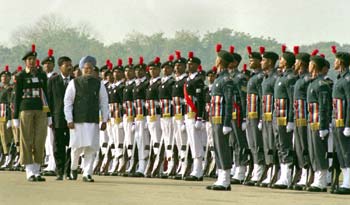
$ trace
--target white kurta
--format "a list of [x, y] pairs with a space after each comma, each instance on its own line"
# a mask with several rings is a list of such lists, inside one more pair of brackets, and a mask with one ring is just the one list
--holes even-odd
[[[98, 123], [74, 123], [75, 128], [70, 130], [70, 140], [69, 147], [73, 148], [90, 147], [97, 151], [100, 147], [99, 140], [99, 131], [100, 131]], [[73, 106], [76, 92], [75, 88], [74, 81], [73, 79], [68, 85], [65, 93], [64, 102], [64, 111], [67, 122], [73, 122]], [[107, 92], [105, 87], [102, 82], [100, 86], [99, 99], [99, 107], [101, 111], [102, 117], [102, 122], [107, 122], [109, 109], [108, 108], [108, 97]]]

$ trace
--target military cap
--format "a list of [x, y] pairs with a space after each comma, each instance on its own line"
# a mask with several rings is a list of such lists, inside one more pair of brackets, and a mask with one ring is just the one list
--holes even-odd
[[286, 60], [288, 68], [289, 66], [290, 68], [293, 64], [294, 66], [295, 61], [295, 57], [294, 53], [286, 51], [282, 54], [282, 58], [284, 58]]
[[304, 52], [300, 52], [302, 53], [298, 53], [296, 56], [296, 59], [300, 60], [305, 63], [307, 63], [305, 64], [309, 63], [310, 59], [310, 54]]
[[23, 55], [22, 60], [26, 60], [28, 57], [32, 56], [37, 57], [36, 47], [35, 44], [32, 44], [32, 46], [31, 50], [26, 52], [24, 56]]
[[1, 72], [0, 75], [1, 76], [5, 74], [5, 75], [10, 76], [11, 76], [11, 72], [9, 71], [9, 67], [10, 66], [6, 65], [4, 71]]
[[53, 64], [55, 63], [55, 59], [53, 55], [53, 51], [54, 53], [53, 49], [49, 49], [48, 52], [48, 56], [43, 59], [41, 63], [41, 65], [44, 65], [45, 63], [52, 62]]
[[310, 61], [313, 61], [317, 66], [317, 67], [321, 69], [322, 68], [326, 65], [325, 59], [322, 57], [318, 55], [313, 55], [315, 56], [311, 56]]
[[181, 52], [178, 50], [175, 51], [176, 58], [174, 62], [174, 64], [179, 63], [186, 64], [187, 62], [186, 58], [181, 57]]
[[229, 52], [233, 55], [234, 60], [238, 62], [239, 64], [241, 62], [242, 58], [240, 54], [233, 52], [235, 51], [235, 47], [231, 45], [229, 48]]
[[188, 63], [195, 63], [199, 65], [201, 64], [201, 60], [197, 57], [195, 57], [193, 52], [191, 50], [188, 54], [187, 64]]
[[107, 59], [105, 65], [101, 66], [99, 71], [102, 72], [104, 72], [109, 69], [111, 63], [110, 59]]
[[12, 75], [15, 75], [23, 70], [22, 66], [18, 66], [16, 70], [13, 72], [12, 71]]
[[113, 68], [113, 71], [118, 70], [123, 72], [124, 70], [124, 68], [122, 64], [122, 59], [118, 59], [117, 64], [118, 65]]
[[346, 52], [337, 52], [335, 55], [335, 57], [339, 59], [344, 62], [345, 65], [348, 66], [350, 62], [350, 54]]
[[128, 63], [124, 68], [124, 70], [134, 69], [133, 60], [133, 58], [131, 57], [128, 58]]
[[257, 52], [253, 52], [251, 46], [247, 46], [248, 57], [254, 59], [260, 60], [260, 61], [262, 60], [261, 53]]
[[167, 61], [163, 63], [162, 62], [161, 68], [164, 68], [162, 67], [168, 66], [173, 67], [174, 65], [174, 61], [173, 63], [174, 57], [173, 55], [169, 55], [168, 60], [169, 61]]
[[139, 64], [135, 65], [134, 67], [135, 71], [137, 69], [143, 70], [146, 70], [147, 65], [144, 63], [144, 59], [141, 55], [139, 58]]
[[153, 61], [149, 62], [147, 66], [150, 67], [160, 67], [161, 65], [160, 58], [159, 57], [155, 57], [155, 59]]
[[263, 53], [262, 57], [265, 58], [270, 59], [275, 62], [277, 61], [279, 57], [277, 53], [271, 51], [267, 51]]

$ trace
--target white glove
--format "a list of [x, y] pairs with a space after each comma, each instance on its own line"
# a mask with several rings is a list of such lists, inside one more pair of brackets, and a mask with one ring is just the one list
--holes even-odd
[[286, 128], [286, 132], [288, 133], [294, 130], [294, 123], [290, 122], [288, 122]]
[[118, 126], [119, 129], [122, 129], [123, 127], [123, 122], [120, 122]]
[[320, 130], [319, 133], [321, 138], [322, 138], [326, 137], [329, 132], [327, 128], [326, 130]]
[[247, 127], [246, 123], [247, 122], [243, 121], [241, 127], [242, 125], [241, 129], [242, 127], [242, 131], [245, 131]]
[[136, 127], [134, 123], [133, 123], [131, 128], [132, 132], [134, 132]]
[[202, 121], [200, 120], [196, 120], [195, 125], [196, 130], [197, 129], [201, 129], [203, 125]]
[[223, 129], [223, 134], [226, 135], [232, 131], [232, 129], [233, 128], [224, 126]]
[[48, 117], [48, 126], [52, 125], [52, 117]]
[[350, 137], [350, 127], [345, 127], [344, 131], [343, 129], [343, 133], [346, 137]]
[[18, 119], [13, 119], [13, 125], [15, 128], [19, 128], [19, 123], [20, 123]]
[[184, 132], [186, 131], [186, 127], [184, 122], [181, 126], [181, 131]]
[[8, 120], [6, 125], [7, 129], [11, 127], [12, 125], [12, 124], [11, 120]]
[[261, 132], [262, 128], [262, 121], [260, 120], [258, 124], [258, 128]]

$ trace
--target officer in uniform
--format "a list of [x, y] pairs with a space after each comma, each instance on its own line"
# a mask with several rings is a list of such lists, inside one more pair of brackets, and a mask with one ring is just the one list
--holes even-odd
[[337, 79], [334, 85], [332, 94], [333, 102], [333, 114], [332, 118], [334, 142], [336, 149], [337, 155], [339, 162], [343, 175], [343, 182], [339, 189], [334, 192], [337, 194], [350, 194], [350, 88], [350, 74], [349, 70], [350, 58], [350, 54], [346, 52], [334, 52], [336, 58], [334, 64], [334, 69], [337, 73]]
[[276, 139], [278, 154], [280, 162], [281, 172], [280, 177], [276, 183], [271, 188], [284, 189], [291, 185], [291, 179], [292, 177], [291, 168], [293, 168], [293, 140], [294, 118], [294, 97], [293, 99], [294, 91], [294, 87], [297, 77], [294, 73], [292, 66], [294, 66], [295, 62], [295, 58], [294, 53], [285, 50], [283, 45], [282, 50], [283, 53], [279, 63], [279, 67], [280, 67], [282, 71], [280, 75], [277, 79], [275, 83], [274, 90], [274, 96], [275, 100], [274, 108], [275, 106], [274, 113], [276, 118], [277, 126], [277, 130], [278, 136]]
[[244, 184], [249, 186], [253, 186], [259, 181], [260, 181], [263, 174], [265, 162], [264, 157], [263, 142], [261, 132], [258, 128], [259, 120], [261, 113], [262, 90], [261, 85], [263, 78], [263, 74], [261, 68], [261, 54], [258, 52], [252, 52], [250, 45], [247, 48], [250, 63], [249, 66], [253, 71], [253, 75], [248, 82], [247, 89], [247, 107], [246, 111], [247, 131], [247, 138], [248, 144], [251, 154], [253, 163], [253, 167], [250, 167], [249, 175], [253, 175], [247, 177]]
[[239, 64], [242, 58], [239, 54], [234, 52], [234, 47], [230, 45], [230, 53], [233, 57], [233, 62], [229, 63], [228, 70], [234, 83], [233, 92], [232, 94], [233, 98], [232, 126], [233, 130], [230, 134], [233, 151], [234, 155], [233, 156], [234, 161], [233, 172], [233, 176], [231, 180], [231, 184], [242, 184], [245, 177], [246, 168], [248, 163], [248, 146], [245, 129], [246, 129], [245, 115], [247, 90], [247, 85], [248, 81], [245, 77], [238, 69]]
[[133, 60], [130, 56], [128, 59], [128, 64], [125, 66], [124, 71], [126, 80], [124, 89], [123, 90], [123, 121], [125, 137], [124, 140], [123, 152], [124, 160], [123, 159], [124, 164], [121, 164], [120, 169], [117, 171], [122, 174], [123, 173], [127, 176], [130, 171], [131, 167], [124, 173], [127, 167], [128, 161], [130, 161], [129, 165], [130, 164], [131, 164], [134, 156], [132, 156], [132, 152], [134, 140], [134, 133], [135, 129], [134, 122], [134, 118], [133, 113], [134, 115], [133, 98], [133, 90], [135, 86], [135, 72], [133, 64]]
[[113, 125], [114, 140], [113, 140], [115, 144], [113, 165], [110, 171], [110, 175], [117, 175], [120, 167], [124, 163], [123, 150], [124, 137], [123, 120], [123, 90], [125, 86], [124, 77], [124, 68], [122, 64], [122, 59], [118, 59], [117, 65], [113, 69], [113, 77], [115, 81], [113, 91], [114, 100], [113, 107], [113, 115], [111, 112], [111, 121]]
[[167, 61], [161, 65], [163, 76], [161, 79], [161, 85], [158, 87], [159, 91], [159, 97], [161, 112], [161, 117], [160, 121], [162, 133], [161, 143], [164, 144], [165, 151], [165, 155], [167, 162], [167, 170], [162, 177], [166, 178], [169, 176], [175, 176], [175, 160], [173, 156], [173, 147], [172, 147], [174, 139], [173, 130], [173, 119], [172, 121], [173, 113], [172, 90], [173, 86], [175, 82], [174, 78], [172, 77], [173, 71], [173, 64], [174, 56], [170, 55]]
[[307, 190], [313, 192], [326, 192], [327, 190], [326, 186], [327, 186], [326, 178], [328, 166], [328, 161], [325, 156], [327, 152], [327, 141], [329, 121], [329, 104], [331, 100], [330, 97], [330, 88], [327, 82], [324, 81], [324, 76], [320, 75], [322, 70], [325, 65], [325, 59], [320, 56], [315, 55], [310, 58], [309, 68], [308, 69], [312, 80], [308, 87], [307, 92], [308, 114], [308, 149], [312, 168], [315, 172], [314, 181], [311, 185]]
[[164, 152], [161, 152], [160, 146], [162, 132], [160, 123], [160, 119], [161, 111], [159, 101], [159, 87], [161, 84], [160, 69], [161, 63], [159, 57], [155, 57], [155, 59], [148, 64], [150, 76], [151, 76], [146, 94], [147, 121], [148, 127], [150, 134], [151, 139], [150, 140], [150, 149], [149, 162], [146, 169], [146, 173], [147, 177], [159, 177], [161, 173]]
[[45, 178], [41, 177], [40, 172], [40, 165], [43, 163], [45, 139], [47, 132], [47, 125], [53, 124], [50, 116], [48, 119], [48, 106], [46, 97], [47, 83], [47, 77], [43, 72], [38, 71], [35, 65], [37, 53], [35, 49], [35, 45], [32, 45], [32, 49], [24, 55], [22, 59], [25, 63], [26, 67], [25, 70], [17, 74], [16, 78], [15, 95], [14, 118], [13, 122], [15, 127], [19, 127], [21, 135], [20, 140], [20, 163], [26, 166], [26, 174], [28, 181], [45, 181]]
[[[133, 100], [135, 112], [134, 116], [135, 118], [135, 139], [133, 147], [134, 151], [133, 152], [135, 156], [136, 153], [139, 155], [134, 157], [134, 165], [138, 164], [138, 168], [135, 173], [133, 177], [144, 177], [145, 172], [149, 154], [150, 142], [149, 131], [148, 133], [146, 118], [147, 114], [146, 109], [146, 91], [148, 87], [149, 82], [146, 77], [146, 69], [147, 65], [145, 64], [142, 55], [139, 60], [139, 64], [134, 67], [136, 76], [136, 84], [133, 90]], [[135, 152], [136, 148], [137, 152]]]
[[229, 134], [232, 130], [232, 112], [233, 88], [234, 84], [232, 79], [227, 70], [228, 65], [234, 60], [232, 55], [226, 51], [222, 50], [218, 52], [217, 51], [216, 66], [218, 69], [218, 75], [217, 79], [215, 79], [211, 94], [212, 98], [211, 103], [212, 104], [211, 111], [211, 115], [213, 130], [213, 138], [214, 142], [215, 158], [218, 170], [218, 179], [213, 185], [207, 186], [207, 189], [212, 190], [227, 191], [231, 190], [230, 179], [230, 174], [232, 166], [232, 155], [229, 146]]
[[[54, 151], [54, 135], [52, 127], [47, 127], [47, 134], [45, 144], [45, 150], [47, 167], [43, 170], [42, 175], [45, 176], [56, 176], [56, 165]], [[47, 79], [49, 79], [53, 76], [58, 75], [56, 74], [58, 73], [54, 72], [55, 63], [55, 59], [53, 55], [54, 50], [50, 49], [48, 51], [48, 56], [41, 61], [41, 65], [43, 66], [43, 72], [45, 72], [47, 76]]]
[[262, 130], [263, 143], [264, 147], [265, 163], [266, 167], [265, 169], [266, 173], [266, 177], [259, 186], [266, 187], [270, 185], [273, 180], [275, 174], [278, 173], [278, 157], [276, 156], [275, 127], [275, 121], [273, 121], [273, 113], [272, 115], [274, 104], [274, 87], [276, 80], [278, 76], [275, 67], [279, 55], [274, 52], [267, 51], [263, 53], [261, 65], [265, 76], [262, 83], [262, 113], [261, 120], [258, 127]]
[[11, 100], [12, 88], [9, 83], [11, 79], [11, 72], [10, 74], [8, 65], [6, 65], [5, 70], [0, 73], [1, 81], [2, 85], [0, 88], [0, 135], [3, 154], [4, 154], [5, 158], [4, 164], [0, 167], [0, 171], [1, 170], [9, 169], [11, 167], [11, 163], [13, 160], [13, 154], [17, 152], [12, 149], [16, 149], [16, 146], [11, 142], [13, 137], [13, 134], [11, 130], [12, 123], [11, 122], [11, 113], [10, 104]]
[[198, 68], [201, 63], [200, 59], [194, 56], [193, 52], [189, 52], [187, 63], [187, 69], [189, 73], [189, 76], [186, 81], [184, 87], [184, 96], [187, 104], [186, 108], [185, 121], [188, 138], [188, 142], [191, 153], [193, 160], [193, 166], [192, 171], [188, 177], [187, 175], [184, 179], [187, 181], [203, 181], [203, 173], [202, 162], [204, 154], [203, 151], [202, 139], [199, 138], [201, 129], [203, 125], [202, 121], [204, 112], [205, 102], [205, 96], [203, 90], [204, 86], [204, 82], [202, 78], [198, 75]]
[[185, 111], [186, 107], [185, 102], [183, 89], [184, 85], [187, 80], [186, 68], [186, 64], [187, 60], [181, 56], [181, 52], [177, 50], [175, 53], [176, 58], [174, 62], [175, 80], [174, 84], [172, 88], [172, 95], [174, 122], [174, 138], [175, 144], [179, 154], [178, 155], [180, 163], [177, 170], [177, 174], [175, 175], [174, 179], [178, 180], [182, 179], [185, 173], [186, 169], [186, 155], [187, 139], [187, 135], [184, 118]]
[[307, 137], [307, 118], [308, 114], [307, 109], [307, 89], [310, 82], [310, 76], [308, 72], [308, 68], [310, 57], [309, 53], [299, 52], [299, 47], [295, 46], [294, 49], [294, 53], [296, 57], [296, 61], [294, 67], [294, 72], [298, 75], [298, 79], [295, 84], [294, 89], [294, 144], [298, 167], [302, 170], [300, 181], [293, 186], [293, 190], [303, 190], [307, 183], [308, 178], [310, 170], [310, 162], [308, 150]]

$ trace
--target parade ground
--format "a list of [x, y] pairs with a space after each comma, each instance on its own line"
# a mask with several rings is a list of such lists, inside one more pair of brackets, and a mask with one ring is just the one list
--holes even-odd
[[260, 205], [264, 204], [275, 205], [320, 205], [324, 204], [341, 205], [345, 205], [350, 203], [350, 196], [332, 195], [328, 193], [316, 193], [300, 192], [289, 190], [276, 190], [268, 188], [262, 188], [250, 187], [239, 185], [232, 186], [232, 191], [228, 192], [206, 191], [205, 186], [212, 184], [214, 180], [207, 178], [202, 182], [194, 182], [178, 181], [167, 179], [134, 178], [101, 176], [94, 176], [95, 183], [83, 183], [80, 175], [77, 181], [56, 181], [54, 177], [46, 177], [47, 182], [26, 182], [24, 172], [0, 172], [0, 205], [15, 205], [19, 204], [34, 205], [53, 205], [57, 204], [74, 205], [97, 204], [101, 205], [106, 204], [140, 204], [144, 205], [149, 204], [238, 204], [249, 204]]

